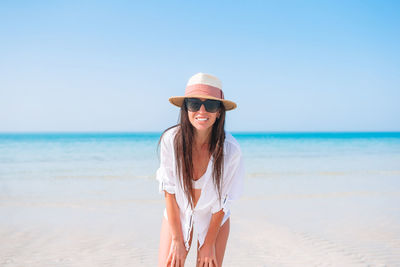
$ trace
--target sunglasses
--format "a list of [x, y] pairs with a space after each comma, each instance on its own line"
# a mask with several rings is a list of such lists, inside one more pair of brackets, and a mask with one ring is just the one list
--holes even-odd
[[201, 100], [197, 98], [185, 98], [185, 104], [187, 109], [192, 112], [195, 112], [199, 110], [202, 104], [204, 104], [204, 106], [207, 112], [214, 113], [218, 111], [221, 105], [221, 101], [208, 99], [204, 101]]

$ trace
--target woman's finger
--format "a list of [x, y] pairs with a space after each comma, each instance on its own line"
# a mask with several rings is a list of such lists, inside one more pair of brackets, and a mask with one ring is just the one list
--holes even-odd
[[167, 258], [166, 264], [167, 262], [167, 267], [170, 267], [171, 265], [172, 257], [172, 253], [170, 252]]
[[172, 256], [171, 267], [176, 267], [176, 263], [175, 254]]
[[219, 267], [216, 259], [214, 258], [212, 259], [213, 265], [213, 266], [218, 267]]
[[179, 260], [178, 259], [176, 255], [175, 254], [174, 261], [174, 265], [172, 266], [177, 267], [178, 267]]

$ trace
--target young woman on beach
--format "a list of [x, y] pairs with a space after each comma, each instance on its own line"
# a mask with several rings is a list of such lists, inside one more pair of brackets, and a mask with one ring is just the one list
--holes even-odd
[[230, 224], [230, 204], [242, 194], [244, 174], [244, 169], [240, 147], [232, 135], [224, 130], [225, 120], [225, 112], [236, 108], [236, 104], [231, 101], [224, 99], [221, 82], [217, 77], [208, 74], [198, 73], [190, 78], [187, 84], [184, 96], [170, 98], [169, 101], [174, 105], [180, 107], [180, 118], [178, 124], [171, 127], [164, 131], [160, 138], [160, 167], [157, 171], [157, 179], [159, 183], [159, 191], [165, 195], [166, 206], [161, 228], [159, 254], [159, 266], [183, 267], [192, 241], [194, 227], [198, 233], [197, 254], [197, 266], [204, 267], [221, 267], [229, 234]]

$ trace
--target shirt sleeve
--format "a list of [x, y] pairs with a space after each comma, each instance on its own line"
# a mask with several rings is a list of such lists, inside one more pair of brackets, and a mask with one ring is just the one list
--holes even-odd
[[218, 199], [212, 207], [211, 212], [214, 214], [222, 209], [226, 215], [227, 211], [228, 212], [233, 201], [239, 198], [243, 193], [243, 186], [245, 173], [243, 160], [241, 151], [238, 146], [237, 149], [227, 165], [228, 169], [224, 170], [224, 178], [221, 189], [221, 200]]
[[156, 178], [159, 182], [159, 193], [161, 194], [165, 191], [171, 194], [175, 194], [176, 180], [173, 169], [173, 160], [174, 155], [173, 150], [173, 142], [169, 139], [171, 139], [167, 131], [163, 136], [160, 145], [160, 166], [156, 173]]

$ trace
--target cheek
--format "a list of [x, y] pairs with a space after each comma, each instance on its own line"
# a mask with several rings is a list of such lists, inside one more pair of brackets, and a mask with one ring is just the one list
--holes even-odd
[[194, 120], [195, 121], [194, 117], [194, 113], [189, 111], [188, 112], [188, 116], [189, 120], [193, 125]]
[[214, 117], [214, 115], [210, 118], [213, 124], [215, 123], [217, 116], [216, 114]]

